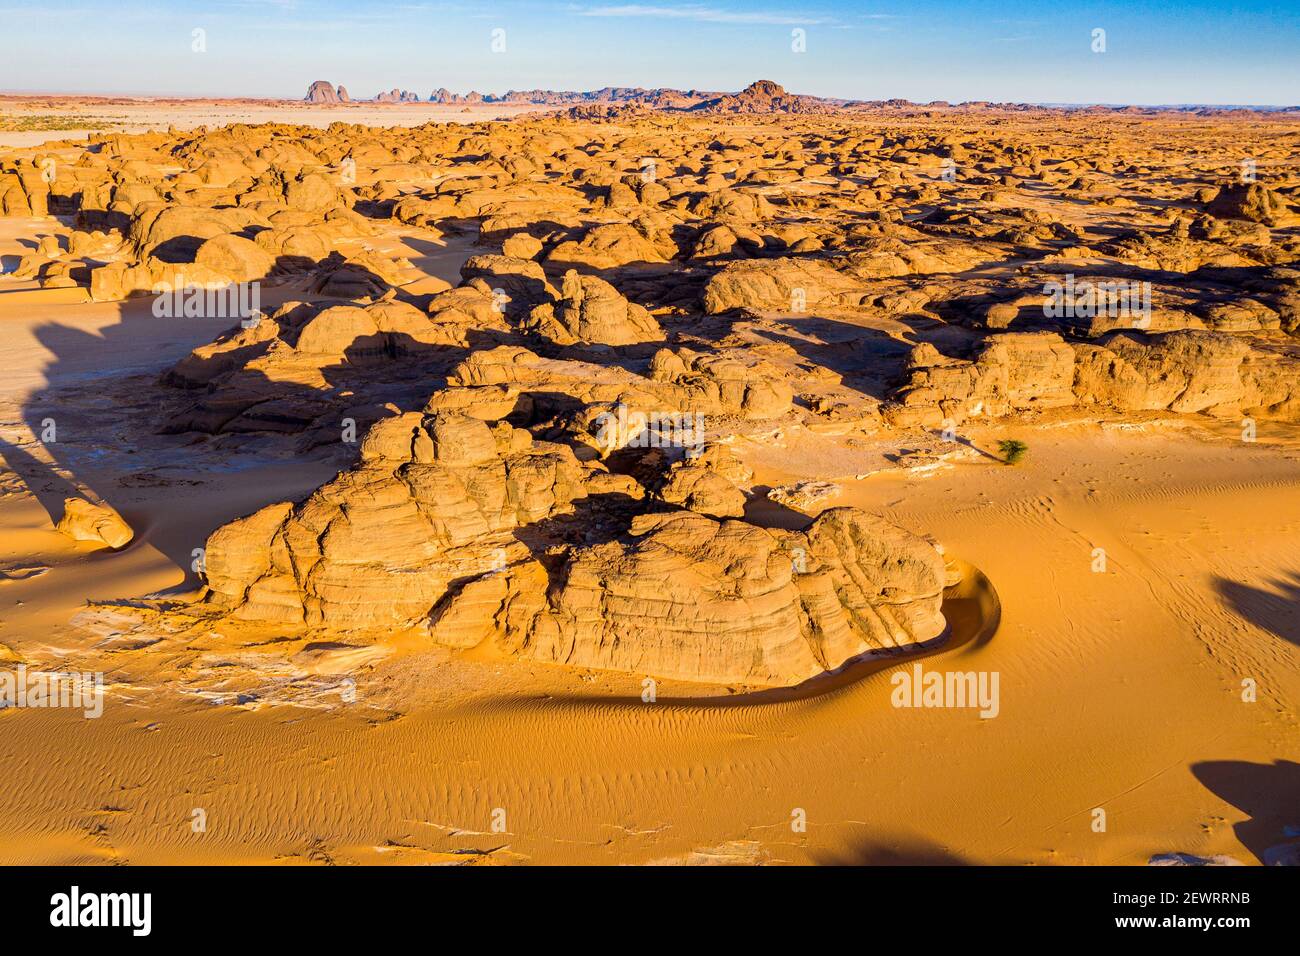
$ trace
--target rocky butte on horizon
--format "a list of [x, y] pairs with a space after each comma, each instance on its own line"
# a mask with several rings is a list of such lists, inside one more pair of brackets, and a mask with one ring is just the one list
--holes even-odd
[[336, 90], [333, 84], [324, 80], [316, 80], [310, 86], [304, 101], [312, 103], [320, 103], [333, 104], [350, 102], [350, 98], [345, 87], [340, 85]]
[[[471, 105], [485, 103], [555, 106], [590, 104], [639, 104], [658, 109], [705, 109], [718, 112], [750, 113], [769, 112], [814, 112], [843, 105], [846, 101], [791, 95], [773, 81], [761, 80], [734, 94], [681, 90], [609, 87], [587, 92], [539, 90], [522, 91], [512, 90], [500, 95], [472, 91], [466, 94], [456, 94], [444, 88], [434, 89], [427, 102], [448, 105]], [[319, 80], [312, 83], [304, 100], [311, 103], [332, 104], [348, 101], [327, 81]], [[374, 102], [395, 103], [422, 102], [417, 93], [396, 89], [375, 95]]]
[[[743, 114], [780, 113], [827, 113], [854, 108], [1006, 110], [1090, 110], [1096, 112], [1187, 112], [1209, 115], [1238, 112], [1300, 113], [1300, 105], [1248, 106], [1201, 104], [1142, 105], [1128, 104], [1045, 104], [1013, 102], [935, 100], [923, 103], [901, 98], [872, 101], [793, 94], [772, 80], [758, 80], [736, 93], [727, 93], [666, 88], [608, 87], [586, 92], [542, 90], [510, 90], [500, 95], [471, 91], [462, 95], [443, 88], [434, 89], [426, 102], [414, 92], [395, 89], [377, 94], [372, 101], [386, 103], [410, 103], [425, 102], [444, 105], [467, 105], [488, 104], [551, 106], [629, 106], [666, 111], [700, 110], [709, 112]], [[312, 83], [303, 101], [316, 104], [350, 102], [345, 88], [339, 85], [337, 94], [331, 82], [318, 80]], [[577, 113], [574, 118], [592, 118], [596, 115]]]

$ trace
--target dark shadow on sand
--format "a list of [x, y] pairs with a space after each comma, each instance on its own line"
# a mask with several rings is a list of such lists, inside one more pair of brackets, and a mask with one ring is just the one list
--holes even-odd
[[1243, 619], [1293, 645], [1300, 647], [1300, 573], [1294, 571], [1273, 580], [1271, 589], [1260, 588], [1221, 577], [1214, 578], [1214, 587], [1225, 603]]
[[1283, 758], [1271, 763], [1258, 764], [1247, 761], [1206, 761], [1194, 764], [1190, 768], [1196, 779], [1217, 796], [1248, 815], [1248, 819], [1234, 825], [1233, 829], [1238, 840], [1262, 862], [1266, 850], [1285, 841], [1284, 827], [1300, 825], [1300, 764]]

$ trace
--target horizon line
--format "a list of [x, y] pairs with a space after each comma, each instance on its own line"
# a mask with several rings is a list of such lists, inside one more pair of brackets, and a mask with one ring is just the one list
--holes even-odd
[[[837, 100], [849, 104], [882, 103], [901, 100], [919, 107], [947, 104], [954, 107], [974, 103], [986, 103], [998, 106], [1014, 106], [1067, 109], [1092, 107], [1158, 109], [1170, 110], [1199, 108], [1280, 111], [1300, 109], [1300, 104], [1272, 103], [1213, 103], [1209, 102], [1155, 103], [1086, 101], [1065, 102], [1061, 101], [1041, 102], [1022, 100], [994, 100], [982, 99], [957, 101], [948, 99], [917, 101], [901, 96], [875, 99], [795, 93], [819, 100]], [[29, 97], [40, 96], [112, 98], [147, 100], [159, 99], [204, 101], [301, 103], [305, 106], [330, 108], [367, 104], [379, 106], [408, 107], [415, 105], [465, 106], [469, 104], [436, 104], [427, 99], [403, 102], [381, 102], [372, 97], [354, 98], [345, 103], [311, 103], [304, 98], [279, 95], [238, 95], [154, 92], [111, 92], [48, 90], [10, 88], [0, 90], [0, 97]], [[687, 91], [676, 87], [643, 87], [608, 85], [590, 90], [569, 90], [541, 87], [530, 88], [552, 93], [591, 93], [604, 88]], [[546, 104], [498, 102], [480, 105], [521, 106], [535, 106], [546, 109]]]

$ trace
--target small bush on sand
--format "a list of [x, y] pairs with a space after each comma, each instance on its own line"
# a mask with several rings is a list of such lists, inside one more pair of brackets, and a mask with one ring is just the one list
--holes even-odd
[[1003, 456], [1005, 464], [1010, 465], [1014, 465], [1021, 461], [1029, 450], [1027, 444], [1018, 440], [1012, 439], [1008, 439], [999, 442], [998, 448]]

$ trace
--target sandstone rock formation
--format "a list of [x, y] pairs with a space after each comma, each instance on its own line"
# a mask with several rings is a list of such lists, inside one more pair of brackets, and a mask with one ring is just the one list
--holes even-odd
[[1055, 333], [1013, 333], [991, 336], [978, 354], [969, 360], [946, 358], [930, 345], [916, 346], [909, 359], [910, 380], [896, 392], [885, 414], [894, 425], [946, 427], [976, 416], [998, 418], [1012, 413], [1090, 404], [1129, 410], [1167, 410], [1188, 414], [1219, 410], [1228, 415], [1243, 413], [1291, 421], [1300, 420], [1300, 385], [1295, 379], [1296, 364], [1278, 366], [1268, 355], [1226, 335], [1209, 332], [1182, 331], [1151, 335], [1120, 333], [1097, 345], [1067, 343]]
[[40, 168], [34, 164], [16, 163], [8, 166], [0, 164], [0, 215], [12, 217], [38, 217], [47, 215], [50, 190]]
[[894, 424], [941, 425], [945, 422], [958, 423], [974, 415], [1000, 417], [1015, 411], [1059, 407], [1073, 403], [1074, 351], [1060, 336], [1053, 333], [1010, 333], [990, 337], [973, 361], [947, 359], [931, 345], [916, 345], [909, 358], [910, 381], [895, 395], [899, 404], [888, 411]]
[[629, 302], [610, 284], [593, 276], [583, 276], [570, 269], [564, 276], [560, 301], [554, 306], [546, 304], [533, 309], [531, 321], [536, 329], [558, 344], [566, 345], [582, 342], [616, 346], [663, 340], [663, 332], [648, 311], [640, 306]]
[[547, 602], [521, 606], [505, 642], [516, 652], [537, 659], [687, 679], [792, 685], [872, 650], [908, 645], [941, 634], [945, 623], [937, 610], [945, 576], [943, 558], [926, 543], [859, 511], [839, 509], [824, 513], [804, 534], [784, 536], [734, 520], [719, 521], [688, 511], [640, 517], [633, 522], [627, 538], [571, 553], [562, 565], [558, 588]]
[[1300, 221], [1300, 214], [1295, 213], [1274, 191], [1259, 183], [1224, 186], [1206, 208], [1206, 212], [1213, 216], [1229, 219], [1239, 219], [1263, 223], [1270, 226], [1288, 224]]
[[76, 541], [97, 543], [116, 549], [124, 548], [134, 538], [134, 532], [115, 510], [105, 505], [97, 505], [83, 499], [69, 497], [64, 501], [64, 512], [56, 526], [57, 530]]
[[312, 103], [337, 103], [342, 101], [340, 94], [336, 91], [333, 84], [324, 80], [316, 80], [310, 86], [304, 101]]
[[651, 360], [649, 378], [621, 369], [572, 360], [546, 359], [520, 346], [504, 346], [478, 351], [452, 369], [447, 382], [454, 386], [507, 386], [526, 391], [562, 393], [584, 403], [624, 404], [634, 408], [737, 415], [751, 419], [772, 419], [790, 411], [793, 391], [773, 366], [756, 357], [739, 353], [700, 354], [688, 349], [659, 349]]
[[412, 92], [395, 88], [390, 91], [380, 93], [376, 95], [375, 102], [392, 103], [419, 102], [418, 94]]
[[830, 112], [834, 107], [816, 98], [789, 94], [778, 84], [769, 80], [759, 80], [734, 95], [725, 95], [702, 102], [694, 108], [706, 113], [723, 114], [813, 113]]
[[[206, 549], [210, 605], [239, 619], [342, 630], [406, 627], [422, 628], [431, 640], [460, 648], [494, 640], [507, 652], [534, 660], [698, 680], [763, 684], [794, 684], [872, 650], [929, 640], [945, 627], [939, 608], [945, 577], [943, 557], [926, 542], [853, 508], [825, 512], [803, 533], [777, 532], [684, 510], [636, 515], [626, 529], [597, 544], [564, 544], [563, 523], [589, 494], [635, 500], [625, 492], [611, 494], [608, 472], [579, 462], [567, 448], [535, 442], [527, 432], [452, 412], [395, 416], [372, 427], [361, 447], [361, 463], [299, 504], [275, 504], [215, 532]], [[590, 531], [598, 505], [580, 523]], [[635, 483], [613, 482], [633, 492]]]
[[658, 497], [664, 501], [698, 513], [720, 518], [744, 516], [746, 496], [726, 473], [726, 467], [719, 467], [719, 462], [707, 457], [697, 448], [689, 448], [684, 458], [672, 466], [658, 491]]

